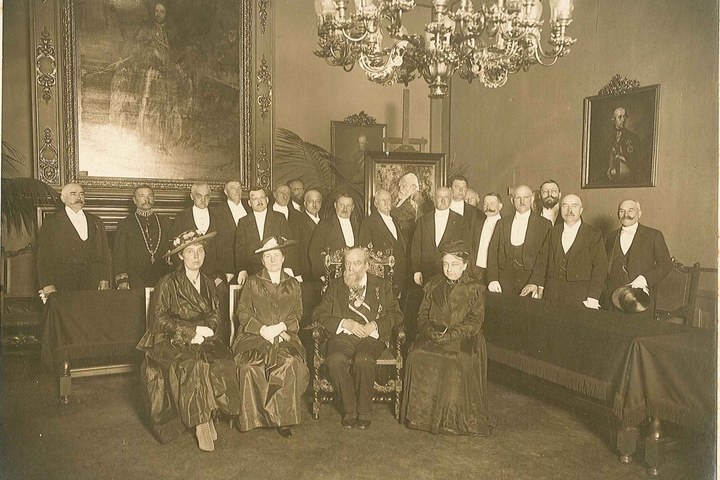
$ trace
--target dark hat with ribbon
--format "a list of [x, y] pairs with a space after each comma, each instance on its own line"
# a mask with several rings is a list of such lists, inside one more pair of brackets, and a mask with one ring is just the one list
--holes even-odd
[[612, 302], [614, 306], [625, 313], [639, 313], [647, 310], [651, 302], [649, 294], [641, 288], [634, 288], [626, 285], [616, 289], [612, 295]]
[[253, 253], [257, 254], [261, 254], [267, 251], [280, 249], [284, 249], [298, 244], [297, 240], [291, 240], [281, 236], [272, 236], [262, 240], [259, 248]]
[[457, 257], [462, 259], [464, 261], [468, 261], [470, 254], [466, 244], [463, 240], [459, 239], [453, 239], [441, 242], [438, 248], [442, 255], [449, 254]]
[[213, 238], [218, 233], [215, 231], [204, 234], [198, 230], [194, 231], [186, 231], [177, 236], [172, 242], [173, 248], [166, 253], [163, 257], [168, 257], [183, 250], [187, 247], [194, 244]]

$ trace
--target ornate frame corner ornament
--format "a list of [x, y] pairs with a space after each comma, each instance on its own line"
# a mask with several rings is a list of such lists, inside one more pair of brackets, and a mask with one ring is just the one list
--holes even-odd
[[266, 60], [264, 55], [257, 73], [257, 85], [256, 89], [257, 95], [257, 103], [263, 120], [267, 119], [272, 103], [272, 76], [268, 62]]
[[358, 126], [367, 126], [376, 124], [376, 119], [363, 111], [362, 111], [357, 114], [350, 115], [343, 120], [343, 122]]
[[59, 182], [60, 173], [59, 162], [59, 154], [57, 149], [53, 143], [53, 131], [48, 127], [46, 127], [43, 132], [43, 143], [38, 152], [38, 163], [40, 180], [51, 184], [55, 184]]
[[619, 74], [616, 74], [606, 85], [599, 90], [598, 95], [619, 95], [640, 88], [640, 82], [635, 79], [628, 79], [627, 77], [623, 77]]
[[55, 48], [49, 31], [44, 25], [41, 35], [40, 43], [35, 48], [35, 66], [36, 82], [42, 89], [42, 97], [46, 104], [52, 99], [52, 88], [56, 85], [57, 77], [57, 65]]
[[257, 184], [263, 188], [269, 188], [271, 184], [271, 167], [266, 144], [262, 143], [260, 147], [256, 163], [256, 172]]

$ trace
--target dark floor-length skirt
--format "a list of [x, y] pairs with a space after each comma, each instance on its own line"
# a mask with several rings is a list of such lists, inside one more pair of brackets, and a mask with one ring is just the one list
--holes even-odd
[[406, 372], [403, 403], [401, 413], [402, 421], [412, 428], [438, 433], [473, 435], [489, 435], [492, 429], [487, 412], [485, 397], [486, 381], [486, 353], [484, 339], [480, 338], [472, 352], [456, 351], [446, 351], [440, 346], [428, 342], [420, 343], [413, 347], [405, 363]]
[[172, 439], [186, 429], [209, 421], [216, 410], [233, 417], [240, 413], [241, 403], [234, 362], [230, 350], [217, 339], [206, 339], [203, 344], [174, 347], [168, 342], [160, 342], [148, 351], [143, 367], [143, 382], [146, 389], [153, 431], [158, 439], [163, 443]]
[[242, 432], [261, 427], [276, 427], [297, 425], [301, 422], [302, 396], [308, 386], [309, 376], [308, 368], [300, 355], [294, 355], [284, 347], [280, 347], [275, 367], [266, 369], [265, 354], [255, 349], [239, 353], [235, 357], [240, 392], [243, 408], [239, 418], [239, 427]]

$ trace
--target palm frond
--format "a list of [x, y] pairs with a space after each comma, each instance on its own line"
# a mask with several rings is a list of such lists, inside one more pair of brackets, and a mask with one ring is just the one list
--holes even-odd
[[54, 189], [41, 181], [33, 178], [1, 178], [1, 212], [2, 224], [7, 227], [9, 231], [20, 231], [24, 228], [29, 232], [37, 227], [36, 207], [42, 205], [56, 205], [60, 197]]
[[9, 173], [13, 176], [18, 176], [22, 175], [22, 172], [18, 166], [25, 164], [26, 162], [24, 155], [4, 140], [2, 140], [2, 170], [3, 174]]

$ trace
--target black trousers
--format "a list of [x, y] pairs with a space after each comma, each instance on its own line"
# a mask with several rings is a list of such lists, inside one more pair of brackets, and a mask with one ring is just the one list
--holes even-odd
[[522, 290], [527, 284], [533, 271], [527, 271], [522, 269], [508, 268], [500, 269], [498, 275], [498, 280], [501, 286], [503, 293], [510, 293], [518, 296]]
[[372, 399], [376, 368], [376, 361], [386, 348], [384, 343], [371, 337], [362, 338], [342, 333], [332, 336], [327, 342], [326, 362], [331, 379], [342, 400], [343, 410], [344, 415], [352, 417], [358, 416], [364, 419], [369, 419], [372, 409]]

